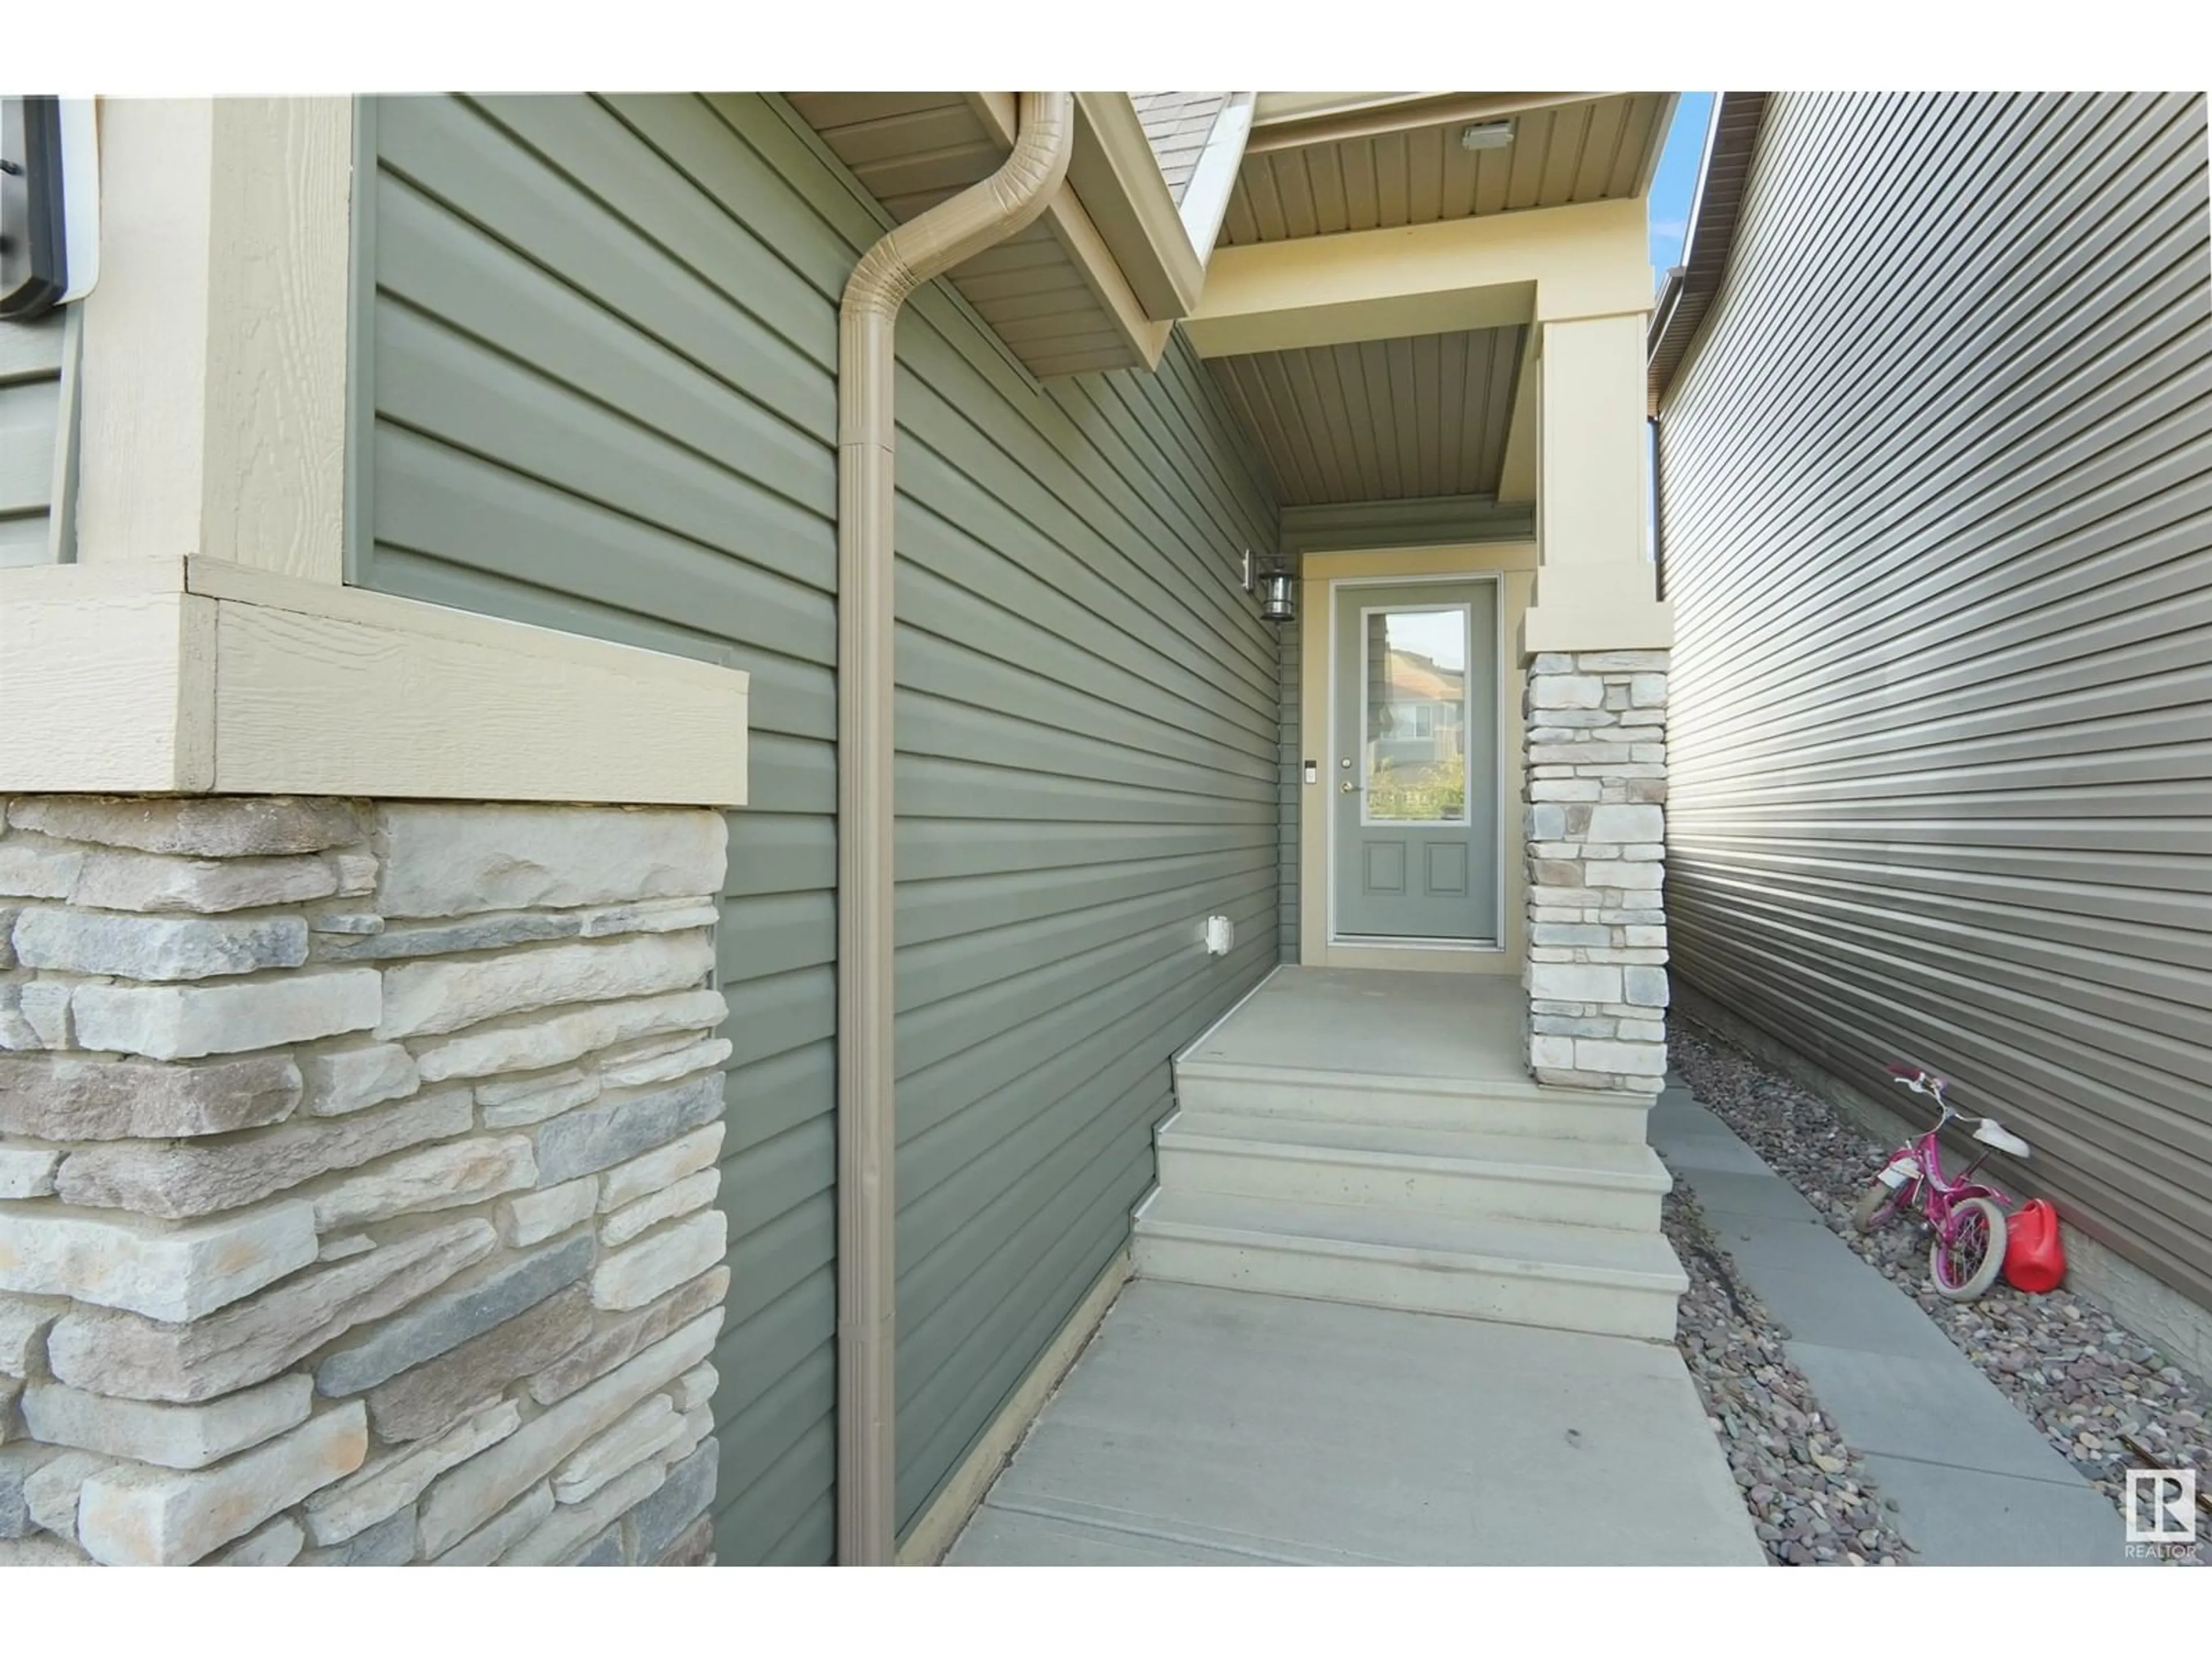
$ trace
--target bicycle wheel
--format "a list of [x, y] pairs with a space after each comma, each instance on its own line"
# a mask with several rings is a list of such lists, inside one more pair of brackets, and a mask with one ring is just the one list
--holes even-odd
[[1884, 1226], [1903, 1209], [1908, 1207], [1911, 1194], [1916, 1183], [1909, 1181], [1895, 1189], [1877, 1180], [1860, 1199], [1852, 1213], [1853, 1226], [1861, 1233], [1872, 1233]]
[[1993, 1285], [2002, 1269], [2006, 1249], [2007, 1224], [2003, 1209], [1991, 1200], [1978, 1197], [1964, 1200], [1954, 1208], [1945, 1227], [1939, 1229], [1929, 1248], [1929, 1276], [1936, 1290], [1945, 1298], [1963, 1303], [1978, 1298]]

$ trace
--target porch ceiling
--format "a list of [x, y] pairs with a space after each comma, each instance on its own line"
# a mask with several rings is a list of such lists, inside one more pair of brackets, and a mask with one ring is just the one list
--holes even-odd
[[1498, 489], [1527, 329], [1510, 326], [1211, 358], [1208, 364], [1228, 398], [1268, 458], [1283, 504], [1298, 506], [1443, 495], [1494, 495]]
[[[1601, 94], [1350, 94], [1326, 102], [1316, 94], [1264, 94], [1218, 240], [1231, 246], [1636, 196], [1647, 187], [1673, 106], [1674, 94], [1650, 92]], [[1472, 121], [1511, 119], [1515, 142], [1502, 149], [1470, 153], [1459, 143], [1460, 131]]]

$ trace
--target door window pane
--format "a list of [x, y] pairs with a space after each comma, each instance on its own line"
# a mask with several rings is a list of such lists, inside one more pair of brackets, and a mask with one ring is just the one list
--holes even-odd
[[1447, 607], [1370, 611], [1363, 616], [1364, 820], [1370, 823], [1462, 823], [1467, 821], [1466, 726], [1468, 610], [1464, 605]]

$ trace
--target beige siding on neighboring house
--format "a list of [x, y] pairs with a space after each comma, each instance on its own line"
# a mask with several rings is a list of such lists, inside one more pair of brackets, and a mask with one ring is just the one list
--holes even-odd
[[2208, 281], [2206, 112], [2201, 95], [1775, 95], [1760, 139], [1727, 282], [1662, 411], [1664, 576], [1679, 629], [1672, 692], [1668, 909], [1680, 974], [1845, 1080], [1881, 1095], [1882, 1062], [1908, 1056], [1956, 1077], [1962, 1106], [2001, 1115], [2036, 1146], [2023, 1186], [2051, 1194], [2084, 1231], [2201, 1302], [2212, 1302], [2212, 314]]
[[0, 321], [0, 568], [52, 562], [61, 554], [54, 528], [53, 505], [67, 483], [57, 464], [67, 425], [64, 364], [70, 338], [65, 312], [55, 312], [30, 323]]

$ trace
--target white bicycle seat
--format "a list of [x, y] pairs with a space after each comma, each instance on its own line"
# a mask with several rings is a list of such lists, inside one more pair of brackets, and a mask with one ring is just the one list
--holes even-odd
[[2032, 1156], [2031, 1147], [2026, 1141], [2008, 1130], [1996, 1120], [1984, 1117], [1972, 1133], [1972, 1138], [2018, 1158], [2027, 1159]]

